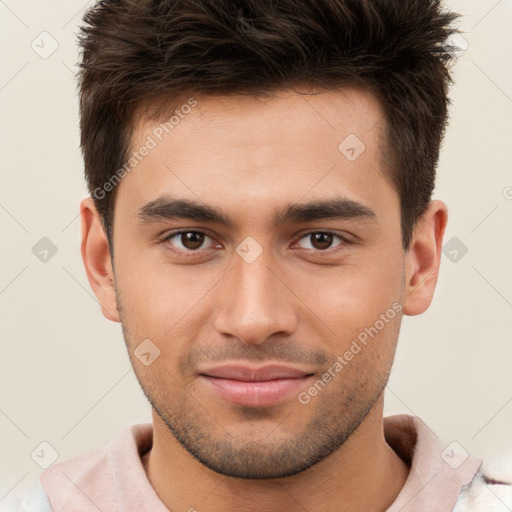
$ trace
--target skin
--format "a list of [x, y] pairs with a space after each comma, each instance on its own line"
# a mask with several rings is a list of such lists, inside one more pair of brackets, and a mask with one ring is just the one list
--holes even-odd
[[[417, 224], [409, 250], [404, 253], [401, 240], [399, 196], [382, 170], [379, 140], [385, 117], [378, 101], [366, 91], [349, 88], [305, 96], [286, 90], [271, 98], [195, 96], [199, 104], [122, 180], [117, 191], [114, 224], [114, 261], [112, 265], [107, 240], [91, 197], [81, 202], [82, 255], [89, 280], [107, 318], [121, 323], [134, 371], [153, 408], [154, 447], [142, 459], [148, 478], [163, 503], [171, 510], [226, 511], [384, 511], [392, 504], [405, 482], [409, 469], [387, 444], [383, 432], [383, 394], [393, 362], [402, 316], [422, 314], [430, 305], [436, 284], [448, 209], [442, 201], [433, 201]], [[235, 362], [256, 365], [281, 362], [314, 374], [313, 383], [325, 373], [365, 328], [372, 326], [394, 303], [403, 307], [333, 379], [305, 405], [294, 393], [273, 406], [244, 406], [231, 403], [212, 392], [199, 375], [204, 366]], [[275, 225], [274, 212], [285, 206], [342, 196], [364, 204], [376, 213], [376, 219], [319, 219]], [[234, 226], [177, 218], [142, 222], [136, 213], [146, 204], [164, 194], [217, 207], [233, 218]], [[353, 162], [337, 149], [348, 134], [356, 134], [367, 149]], [[161, 355], [146, 367], [133, 353], [143, 339], [151, 339]], [[140, 148], [158, 123], [141, 117], [132, 138], [132, 149]], [[249, 264], [235, 250], [248, 236], [256, 240], [263, 252]], [[163, 239], [178, 229], [200, 230], [208, 234], [194, 245], [181, 237]], [[312, 235], [328, 230], [346, 237], [347, 243], [334, 236], [321, 246]], [[311, 388], [311, 381], [298, 390], [304, 392]]]

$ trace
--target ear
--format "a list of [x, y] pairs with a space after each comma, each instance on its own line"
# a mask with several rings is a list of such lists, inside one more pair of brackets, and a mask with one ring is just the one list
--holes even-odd
[[103, 315], [111, 321], [120, 322], [120, 318], [117, 306], [114, 284], [114, 277], [108, 242], [100, 217], [92, 199], [89, 197], [81, 201], [80, 207], [81, 227], [82, 235], [81, 252], [87, 276], [92, 289], [100, 304]]
[[448, 217], [448, 210], [446, 204], [441, 201], [435, 200], [430, 202], [427, 209], [417, 222], [409, 249], [405, 256], [406, 292], [404, 303], [404, 314], [412, 316], [421, 314], [427, 310], [431, 303], [437, 282], [442, 250], [443, 239]]

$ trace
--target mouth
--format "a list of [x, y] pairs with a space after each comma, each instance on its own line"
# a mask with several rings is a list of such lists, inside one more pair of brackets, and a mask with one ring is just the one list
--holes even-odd
[[200, 377], [207, 386], [220, 397], [234, 404], [255, 407], [274, 405], [284, 400], [304, 386], [311, 380], [314, 374], [300, 369], [279, 365], [268, 365], [257, 368], [243, 365], [226, 365], [205, 370], [200, 373]]

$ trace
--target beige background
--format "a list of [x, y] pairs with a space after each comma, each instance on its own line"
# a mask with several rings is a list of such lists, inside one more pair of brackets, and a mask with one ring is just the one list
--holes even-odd
[[[78, 142], [77, 100], [74, 79], [76, 56], [75, 31], [86, 3], [79, 0], [0, 0], [0, 32], [2, 36], [2, 59], [0, 79], [1, 137], [0, 227], [1, 231], [0, 302], [0, 432], [0, 498], [19, 491], [43, 471], [30, 456], [35, 449], [47, 461], [52, 449], [39, 445], [44, 441], [53, 446], [60, 461], [107, 443], [124, 425], [150, 421], [150, 409], [132, 372], [119, 325], [105, 320], [89, 287], [80, 257], [78, 203], [86, 194]], [[461, 55], [455, 70], [450, 124], [443, 148], [435, 197], [448, 203], [450, 215], [445, 242], [456, 236], [469, 250], [455, 263], [443, 255], [438, 288], [431, 310], [421, 316], [404, 319], [396, 361], [387, 391], [386, 413], [417, 413], [447, 445], [455, 440], [468, 451], [487, 458], [512, 448], [512, 104], [512, 0], [453, 0], [446, 5], [464, 15], [461, 25], [470, 48]], [[59, 250], [46, 264], [35, 257], [31, 248], [43, 237], [48, 237]], [[31, 48], [32, 40], [39, 52], [50, 51], [53, 37], [59, 48], [45, 59]], [[45, 30], [52, 36], [39, 36]]]

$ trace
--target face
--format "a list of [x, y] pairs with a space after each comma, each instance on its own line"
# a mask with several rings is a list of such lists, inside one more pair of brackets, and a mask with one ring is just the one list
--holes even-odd
[[247, 478], [272, 478], [299, 473], [337, 450], [357, 427], [380, 398], [388, 378], [398, 336], [405, 293], [405, 268], [401, 237], [399, 197], [382, 170], [379, 138], [383, 125], [383, 113], [375, 97], [356, 89], [302, 96], [286, 90], [271, 98], [197, 96], [168, 134], [158, 122], [141, 119], [132, 140], [132, 150], [145, 154], [118, 185], [114, 225], [114, 279], [117, 305], [129, 354], [138, 380], [159, 417], [185, 449], [206, 466], [225, 475]]

